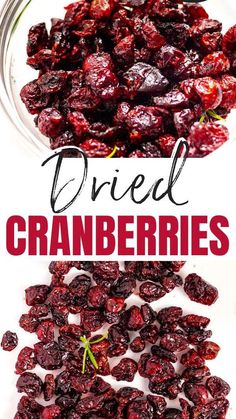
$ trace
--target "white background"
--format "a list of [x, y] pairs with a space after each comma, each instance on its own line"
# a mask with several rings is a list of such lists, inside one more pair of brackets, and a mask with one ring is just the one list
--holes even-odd
[[[205, 279], [219, 287], [220, 297], [217, 303], [209, 308], [190, 302], [180, 289], [175, 291], [159, 302], [153, 304], [156, 309], [173, 304], [182, 306], [186, 313], [190, 312], [201, 313], [209, 316], [212, 320], [211, 326], [214, 332], [213, 339], [221, 345], [222, 349], [217, 359], [208, 363], [213, 373], [227, 380], [231, 384], [232, 390], [230, 398], [232, 411], [227, 416], [232, 419], [236, 418], [236, 393], [235, 364], [236, 288], [235, 284], [236, 268], [236, 262], [230, 261], [221, 262], [215, 261], [202, 260], [194, 262], [196, 267], [190, 261], [186, 267], [186, 272], [195, 271], [203, 275]], [[1, 221], [13, 213], [39, 214], [49, 212], [49, 193], [45, 194], [45, 187], [49, 188], [46, 176], [40, 167], [43, 158], [35, 154], [25, 146], [25, 140], [21, 138], [1, 110], [0, 196], [1, 200]], [[1, 275], [0, 310], [1, 327], [0, 334], [9, 329], [19, 332], [20, 343], [18, 349], [10, 353], [0, 352], [1, 384], [0, 419], [12, 419], [16, 409], [17, 400], [15, 384], [14, 366], [18, 350], [24, 346], [32, 343], [32, 336], [17, 328], [17, 323], [21, 313], [26, 311], [24, 300], [24, 288], [35, 283], [48, 283], [47, 263], [42, 261], [6, 258], [6, 254], [0, 253]], [[228, 195], [230, 186], [235, 190], [234, 183], [235, 176], [229, 179], [234, 174], [235, 166], [236, 148], [232, 132], [232, 143], [228, 145], [218, 152], [217, 163], [213, 171], [207, 170], [207, 176], [200, 170], [195, 172], [192, 211], [205, 211], [209, 204], [218, 212], [229, 211], [232, 218], [235, 213], [234, 198], [229, 199]], [[208, 6], [211, 10], [211, 16], [227, 21], [227, 27], [236, 22], [236, 14], [234, 1], [209, 0]], [[4, 237], [4, 223], [0, 222], [0, 237]], [[106, 203], [105, 207], [108, 212], [113, 210]], [[236, 239], [236, 228], [234, 234]]]

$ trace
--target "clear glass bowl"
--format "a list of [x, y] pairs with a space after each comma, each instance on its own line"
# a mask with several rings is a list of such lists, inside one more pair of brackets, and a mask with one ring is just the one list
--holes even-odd
[[[43, 152], [47, 151], [49, 146], [47, 138], [43, 137], [34, 124], [34, 117], [29, 115], [19, 96], [21, 88], [28, 82], [37, 77], [37, 72], [33, 69], [26, 65], [26, 46], [28, 30], [33, 25], [40, 22], [46, 22], [49, 28], [51, 17], [64, 17], [64, 6], [71, 2], [68, 0], [30, 0], [7, 0], [4, 4], [0, 13], [0, 100], [2, 105], [11, 121], [22, 135], [22, 141], [26, 142], [28, 147], [32, 147], [34, 151]], [[207, 0], [204, 5], [212, 18], [216, 18], [223, 22], [223, 29], [225, 30], [236, 23], [236, 4], [230, 0]], [[230, 131], [230, 140], [224, 146], [228, 145], [235, 138], [236, 124], [236, 111], [233, 111], [227, 119], [226, 124]]]

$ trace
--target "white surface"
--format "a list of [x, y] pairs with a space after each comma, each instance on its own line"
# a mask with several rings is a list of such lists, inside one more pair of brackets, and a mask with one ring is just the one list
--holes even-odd
[[[231, 408], [226, 419], [236, 419], [236, 392], [235, 363], [235, 350], [236, 300], [235, 296], [236, 292], [235, 280], [236, 270], [236, 262], [213, 262], [197, 262], [194, 265], [188, 262], [183, 271], [183, 276], [191, 272], [196, 272], [219, 289], [219, 299], [213, 306], [207, 307], [190, 301], [182, 289], [176, 289], [162, 299], [151, 304], [154, 309], [158, 310], [164, 307], [172, 305], [182, 306], [185, 314], [193, 313], [207, 316], [212, 319], [209, 328], [213, 330], [212, 340], [218, 343], [221, 347], [218, 357], [213, 361], [208, 361], [207, 364], [210, 368], [212, 375], [217, 375], [229, 382], [232, 389], [229, 399], [231, 403]], [[16, 325], [21, 314], [27, 312], [27, 307], [24, 301], [24, 288], [34, 284], [41, 283], [48, 284], [50, 277], [47, 271], [47, 262], [33, 262], [29, 260], [26, 265], [23, 261], [14, 261], [10, 268], [6, 262], [1, 264], [1, 273], [4, 292], [0, 292], [0, 316], [2, 320], [0, 333], [9, 330], [16, 331], [19, 337], [19, 347], [10, 353], [0, 351], [0, 360], [1, 382], [5, 384], [1, 387], [0, 419], [12, 419], [16, 408], [18, 397], [15, 388], [15, 384], [17, 377], [14, 373], [14, 367], [18, 351], [26, 345], [31, 345], [36, 342], [36, 338], [21, 329]], [[123, 382], [117, 383], [114, 379], [104, 377], [117, 388], [126, 385], [133, 385], [148, 392], [147, 381], [136, 374], [136, 379], [131, 383]], [[128, 306], [142, 301], [137, 296], [127, 299]], [[46, 372], [36, 368], [42, 378], [45, 376]], [[114, 358], [111, 365], [117, 365], [119, 358]], [[71, 279], [77, 271], [73, 271], [67, 278]], [[130, 356], [138, 358], [131, 351]], [[176, 402], [170, 402], [171, 407]]]

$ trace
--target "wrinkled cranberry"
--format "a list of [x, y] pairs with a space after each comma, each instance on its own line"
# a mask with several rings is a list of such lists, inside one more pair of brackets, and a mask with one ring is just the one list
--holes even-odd
[[230, 391], [230, 387], [228, 383], [219, 377], [215, 376], [211, 376], [213, 377], [208, 378], [206, 382], [206, 386], [209, 392], [213, 398], [216, 398], [228, 395]]
[[18, 379], [16, 385], [18, 392], [20, 393], [24, 392], [25, 393], [30, 397], [35, 398], [39, 397], [42, 391], [42, 388], [43, 384], [41, 379], [35, 374], [28, 372], [24, 372]]
[[189, 351], [181, 356], [181, 360], [180, 361], [185, 367], [189, 367], [200, 368], [204, 366], [205, 362], [203, 358], [193, 349], [190, 349]]
[[46, 108], [39, 114], [38, 123], [38, 127], [41, 133], [47, 137], [51, 138], [55, 138], [59, 136], [62, 132], [65, 126], [65, 121], [63, 116], [62, 113], [55, 108]]
[[142, 352], [145, 348], [145, 340], [138, 336], [139, 337], [134, 338], [132, 342], [130, 344], [130, 349], [135, 353]]
[[45, 401], [50, 401], [53, 397], [55, 393], [56, 385], [54, 377], [52, 374], [46, 374], [45, 377], [43, 385], [43, 389], [44, 397]]
[[199, 276], [195, 274], [191, 274], [186, 277], [185, 282], [184, 289], [187, 294], [192, 301], [195, 301], [199, 303], [207, 305], [211, 305], [217, 300], [218, 296], [218, 292], [216, 288], [205, 281]]
[[36, 361], [35, 354], [33, 349], [29, 347], [24, 347], [20, 352], [17, 359], [16, 366], [16, 372], [17, 374], [21, 374], [25, 371], [34, 369], [36, 365]]
[[207, 360], [211, 360], [216, 358], [220, 350], [220, 346], [217, 344], [213, 342], [209, 341], [207, 341], [200, 343], [198, 346], [198, 352], [201, 357]]
[[167, 334], [162, 336], [160, 340], [160, 346], [165, 349], [174, 352], [180, 352], [188, 348], [188, 341], [186, 337], [178, 333], [169, 333]]
[[140, 335], [143, 340], [148, 342], [152, 344], [156, 343], [157, 340], [159, 335], [159, 331], [158, 327], [154, 324], [150, 325], [148, 325], [141, 329], [140, 331]]
[[139, 294], [140, 296], [144, 301], [151, 302], [158, 300], [163, 297], [166, 293], [166, 292], [162, 286], [158, 284], [152, 283], [154, 282], [149, 282], [147, 281], [142, 284], [139, 289]]
[[187, 383], [184, 388], [184, 390], [186, 397], [196, 405], [202, 405], [207, 403], [208, 399], [208, 392], [206, 388], [203, 384], [193, 383]]
[[161, 324], [170, 323], [178, 321], [181, 317], [183, 313], [183, 311], [180, 307], [170, 306], [172, 307], [165, 308], [160, 310], [157, 314], [157, 319]]
[[2, 338], [1, 342], [1, 346], [4, 351], [11, 351], [15, 349], [17, 347], [18, 343], [18, 338], [16, 334], [10, 331], [6, 331], [8, 332], [5, 332]]
[[111, 375], [115, 377], [117, 381], [121, 381], [122, 380], [131, 382], [132, 381], [133, 381], [135, 375], [138, 369], [137, 363], [133, 360], [128, 358], [123, 358], [119, 363], [119, 364], [112, 368]]
[[59, 346], [56, 342], [46, 344], [42, 343], [38, 343], [34, 345], [36, 359], [39, 365], [43, 368], [47, 370], [54, 370], [60, 368], [62, 365], [62, 355]]
[[141, 400], [137, 400], [133, 401], [129, 404], [127, 412], [127, 419], [136, 419], [134, 418], [151, 419], [153, 416], [153, 410], [152, 406], [147, 402], [149, 401]]
[[34, 306], [36, 304], [41, 304], [45, 302], [50, 291], [50, 290], [49, 286], [45, 285], [36, 285], [30, 287], [25, 290], [25, 294], [26, 304], [30, 306]]

